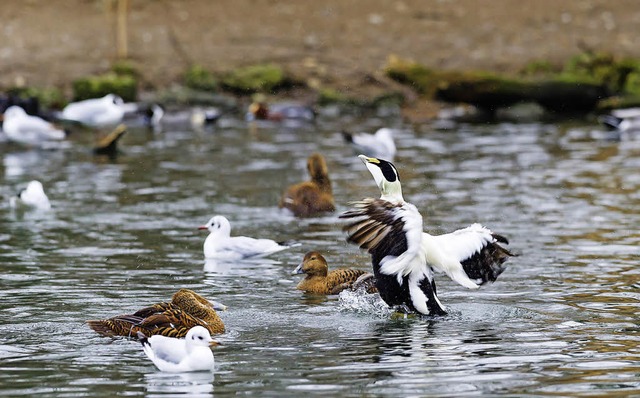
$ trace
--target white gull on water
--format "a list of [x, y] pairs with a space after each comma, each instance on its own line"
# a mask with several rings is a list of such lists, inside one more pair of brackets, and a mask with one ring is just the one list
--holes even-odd
[[42, 183], [36, 180], [34, 180], [28, 183], [26, 188], [21, 190], [18, 194], [10, 199], [10, 203], [11, 207], [15, 207], [21, 205], [46, 210], [50, 209], [51, 207], [50, 201], [44, 191]]
[[58, 128], [51, 123], [39, 117], [29, 115], [20, 106], [11, 106], [5, 111], [4, 116], [3, 129], [7, 139], [18, 143], [35, 146], [41, 146], [47, 142], [64, 140], [66, 136], [64, 131]]
[[191, 328], [184, 339], [167, 337], [160, 335], [154, 335], [150, 337], [146, 337], [143, 333], [138, 332], [138, 337], [148, 358], [162, 371], [175, 373], [197, 371], [212, 371], [215, 363], [213, 354], [209, 346], [218, 345], [211, 337], [209, 332], [203, 326], [196, 326]]
[[113, 125], [120, 123], [127, 109], [122, 98], [113, 94], [109, 94], [101, 98], [90, 99], [68, 104], [62, 111], [60, 115], [61, 119], [78, 122], [93, 127], [99, 127]]
[[207, 258], [215, 258], [227, 260], [237, 260], [246, 258], [263, 256], [286, 249], [296, 245], [287, 245], [279, 243], [270, 239], [257, 239], [249, 237], [240, 236], [230, 237], [231, 227], [229, 222], [224, 216], [216, 215], [209, 220], [206, 224], [199, 227], [199, 229], [207, 229], [210, 233], [204, 243], [204, 256]]

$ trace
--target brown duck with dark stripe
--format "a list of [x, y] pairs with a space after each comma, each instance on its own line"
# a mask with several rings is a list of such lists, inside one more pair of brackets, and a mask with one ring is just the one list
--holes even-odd
[[313, 153], [308, 159], [307, 163], [307, 167], [311, 180], [296, 184], [289, 187], [280, 200], [279, 207], [289, 209], [296, 217], [306, 217], [315, 216], [321, 213], [335, 211], [335, 206], [332, 191], [331, 182], [329, 178], [327, 165], [323, 156], [317, 153]]
[[350, 269], [343, 268], [329, 272], [326, 259], [317, 251], [312, 251], [305, 255], [303, 260], [293, 272], [293, 274], [306, 274], [305, 278], [297, 285], [297, 289], [308, 293], [321, 294], [337, 294], [346, 289], [351, 289], [355, 287], [362, 286], [370, 293], [375, 292], [375, 288], [372, 283], [367, 281], [373, 278], [373, 275], [362, 270]]
[[118, 336], [135, 337], [139, 331], [147, 336], [160, 335], [179, 338], [184, 337], [193, 326], [203, 326], [213, 335], [225, 332], [224, 324], [215, 310], [226, 310], [225, 306], [219, 303], [211, 302], [189, 289], [181, 289], [173, 295], [171, 302], [163, 302], [146, 307], [132, 314], [121, 315], [102, 320], [90, 320], [86, 322], [93, 330], [102, 335], [111, 337]]

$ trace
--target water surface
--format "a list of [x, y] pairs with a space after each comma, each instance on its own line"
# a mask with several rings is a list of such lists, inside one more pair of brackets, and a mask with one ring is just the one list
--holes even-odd
[[[1, 311], [0, 334], [0, 394], [13, 396], [202, 395], [240, 393], [265, 396], [300, 396], [304, 394], [343, 396], [601, 395], [618, 396], [640, 394], [640, 351], [639, 347], [640, 254], [640, 140], [614, 141], [589, 124], [526, 123], [454, 124], [443, 130], [432, 124], [409, 125], [393, 114], [324, 116], [313, 126], [260, 125], [253, 129], [229, 116], [211, 130], [151, 132], [133, 129], [122, 141], [122, 154], [115, 161], [90, 155], [90, 136], [73, 135], [71, 148], [40, 152], [3, 143], [0, 192], [5, 200], [0, 208]], [[468, 291], [439, 275], [439, 297], [451, 312], [448, 317], [403, 319], [392, 316], [375, 296], [307, 296], [294, 289], [299, 277], [289, 275], [307, 250], [322, 250], [331, 265], [370, 269], [368, 255], [345, 243], [338, 216], [351, 201], [378, 194], [374, 181], [338, 133], [345, 126], [357, 131], [384, 126], [398, 128], [396, 164], [403, 180], [404, 196], [422, 211], [426, 230], [440, 234], [478, 221], [511, 239], [510, 249], [519, 254], [496, 283], [478, 291]], [[181, 287], [191, 288], [230, 307], [222, 317], [228, 329], [215, 352], [216, 373], [161, 374], [145, 357], [137, 342], [99, 337], [82, 322], [88, 319], [108, 317], [167, 299]], [[205, 235], [196, 228], [215, 214], [223, 214], [232, 222], [233, 234], [299, 241], [302, 246], [243, 264], [204, 263], [202, 248]], [[338, 211], [325, 217], [300, 220], [276, 208], [279, 197], [287, 185], [306, 179], [305, 162], [312, 150], [322, 152], [328, 160]], [[42, 181], [54, 206], [51, 212], [17, 211], [8, 208], [8, 196], [32, 178]]]

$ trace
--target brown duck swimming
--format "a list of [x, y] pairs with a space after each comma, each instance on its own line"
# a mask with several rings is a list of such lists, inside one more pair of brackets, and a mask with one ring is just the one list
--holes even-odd
[[102, 320], [90, 320], [86, 322], [93, 330], [102, 335], [111, 337], [118, 336], [135, 337], [139, 331], [147, 336], [160, 335], [177, 338], [184, 337], [193, 326], [202, 326], [208, 330], [210, 334], [219, 334], [225, 331], [224, 324], [215, 310], [226, 310], [225, 306], [219, 303], [211, 302], [189, 289], [181, 289], [173, 295], [171, 302], [158, 303], [142, 309], [132, 314], [121, 315]]
[[324, 157], [317, 153], [313, 153], [308, 159], [307, 166], [311, 179], [307, 181], [290, 186], [283, 195], [279, 204], [280, 208], [286, 208], [292, 211], [295, 216], [300, 217], [308, 217], [317, 215], [324, 212], [333, 212], [335, 208], [330, 179], [329, 180], [328, 169]]
[[354, 289], [362, 285], [370, 293], [373, 282], [367, 282], [373, 278], [373, 275], [362, 270], [350, 269], [343, 268], [329, 272], [326, 259], [317, 251], [311, 251], [306, 254], [302, 262], [297, 267], [292, 274], [306, 274], [305, 278], [297, 285], [297, 289], [308, 293], [321, 294], [337, 294], [346, 289]]

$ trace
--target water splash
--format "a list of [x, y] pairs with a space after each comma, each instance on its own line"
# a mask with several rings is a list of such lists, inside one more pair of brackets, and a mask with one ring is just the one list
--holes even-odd
[[348, 311], [365, 314], [374, 315], [381, 318], [388, 318], [392, 312], [385, 302], [380, 298], [379, 294], [369, 294], [363, 289], [359, 289], [355, 291], [347, 290], [342, 291], [339, 295], [339, 309], [342, 311]]

